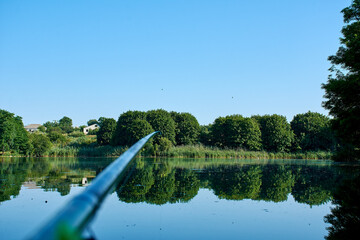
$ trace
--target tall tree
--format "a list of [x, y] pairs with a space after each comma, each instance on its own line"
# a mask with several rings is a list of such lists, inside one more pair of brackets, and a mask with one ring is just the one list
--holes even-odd
[[119, 118], [117, 122], [115, 131], [112, 138], [112, 145], [118, 145], [123, 146], [130, 145], [132, 141], [131, 139], [134, 139], [132, 135], [134, 133], [133, 129], [131, 129], [135, 120], [142, 120], [146, 121], [146, 114], [145, 112], [137, 111], [127, 111], [119, 116]]
[[100, 145], [106, 145], [110, 144], [112, 137], [115, 131], [116, 125], [116, 121], [112, 118], [103, 118], [101, 124], [99, 131], [97, 133], [97, 143]]
[[332, 63], [331, 72], [327, 83], [321, 86], [326, 91], [324, 96], [327, 100], [323, 102], [323, 106], [330, 111], [330, 113], [334, 118], [332, 121], [332, 126], [336, 133], [343, 143], [352, 149], [355, 154], [356, 158], [360, 158], [360, 71], [360, 0], [353, 0], [351, 6], [342, 10], [344, 21], [346, 25], [342, 28], [343, 37], [339, 39], [341, 44], [336, 54], [329, 57], [328, 60]]
[[11, 113], [7, 111], [0, 109], [0, 151], [17, 151], [23, 154], [29, 153], [30, 149], [30, 144], [28, 135], [23, 125], [22, 118]]
[[274, 115], [255, 116], [251, 117], [258, 121], [260, 125], [261, 133], [263, 148], [268, 151], [275, 152], [280, 152], [289, 151], [290, 148], [294, 140], [294, 134], [289, 123], [287, 122], [286, 117], [281, 115], [273, 114]]
[[183, 113], [171, 112], [171, 116], [175, 122], [176, 128], [176, 144], [179, 145], [185, 145], [197, 143], [200, 132], [200, 126], [197, 120], [192, 114], [188, 113]]
[[335, 138], [333, 132], [330, 127], [330, 118], [326, 116], [319, 113], [309, 111], [309, 112], [302, 114], [297, 114], [290, 123], [295, 135], [295, 143], [299, 146], [301, 150], [311, 151], [318, 150], [335, 150]]
[[152, 110], [147, 112], [146, 115], [146, 119], [150, 124], [155, 131], [161, 131], [162, 135], [156, 135], [154, 138], [154, 142], [158, 145], [161, 137], [162, 137], [166, 138], [172, 142], [172, 144], [176, 144], [175, 137], [175, 122], [172, 118], [170, 113], [162, 109], [157, 109], [159, 110]]
[[72, 119], [68, 117], [64, 116], [63, 118], [59, 120], [59, 126], [64, 132], [69, 133], [73, 131], [72, 123]]
[[251, 150], [260, 150], [261, 146], [261, 132], [258, 124], [255, 119], [245, 118], [240, 115], [230, 115], [232, 116], [221, 117], [217, 118], [211, 128], [211, 132], [212, 138], [211, 142], [220, 147], [239, 148], [245, 148]]

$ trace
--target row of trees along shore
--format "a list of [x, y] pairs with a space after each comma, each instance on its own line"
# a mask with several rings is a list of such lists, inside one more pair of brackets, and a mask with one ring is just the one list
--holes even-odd
[[[17, 116], [4, 110], [0, 110], [0, 152], [5, 153], [17, 153], [21, 155], [46, 156], [99, 156], [97, 155], [112, 156], [120, 154], [127, 148], [146, 135], [154, 131], [161, 131], [161, 135], [155, 136], [145, 148], [142, 155], [149, 156], [178, 156], [182, 154], [174, 155], [175, 149], [193, 145], [193, 151], [199, 151], [200, 146], [203, 150], [230, 151], [237, 151], [295, 153], [320, 151], [333, 152], [337, 147], [337, 142], [330, 126], [330, 119], [320, 113], [310, 112], [296, 115], [290, 123], [281, 115], [270, 115], [246, 117], [239, 115], [232, 115], [224, 117], [219, 117], [211, 124], [202, 127], [191, 113], [168, 112], [162, 109], [146, 111], [128, 111], [121, 114], [117, 121], [112, 118], [101, 117], [97, 120], [93, 119], [88, 121], [88, 125], [96, 123], [101, 127], [92, 131], [86, 136], [82, 133], [83, 126], [75, 129], [72, 125], [72, 120], [66, 116], [58, 121], [46, 122], [34, 133], [29, 133], [24, 129], [21, 117]], [[228, 155], [216, 154], [212, 157], [227, 156], [239, 156], [237, 155]], [[93, 154], [97, 148], [103, 154]], [[199, 156], [189, 154], [185, 156]], [[204, 156], [211, 157], [211, 153]]]

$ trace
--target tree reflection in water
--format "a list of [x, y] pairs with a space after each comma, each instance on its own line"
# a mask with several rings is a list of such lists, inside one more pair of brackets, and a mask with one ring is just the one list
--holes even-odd
[[325, 222], [329, 223], [333, 226], [328, 227], [329, 233], [326, 237], [327, 240], [359, 239], [360, 217], [360, 176], [358, 176], [353, 179], [345, 180], [335, 191], [333, 195], [333, 203], [337, 206], [332, 209], [330, 214], [325, 217]]
[[[176, 162], [172, 160], [152, 160], [136, 159], [136, 164], [127, 182], [120, 185], [116, 190], [119, 200], [128, 203], [147, 202], [145, 203], [160, 205], [168, 203], [187, 202], [192, 200], [201, 188], [206, 188], [213, 191], [220, 199], [237, 200], [250, 199], [277, 202], [286, 201], [290, 193], [297, 202], [311, 205], [320, 205], [332, 201], [336, 205], [325, 218], [325, 222], [332, 225], [328, 227], [329, 233], [326, 239], [351, 239], [356, 235], [360, 225], [360, 184], [359, 169], [352, 166], [342, 166], [329, 164], [321, 165], [297, 164], [250, 164], [237, 163], [221, 164], [204, 162], [202, 166], [197, 160], [190, 162], [184, 161]], [[11, 158], [0, 160], [0, 202], [6, 201], [18, 195], [24, 182], [31, 182], [46, 191], [58, 191], [62, 196], [68, 194], [72, 186], [83, 186], [84, 182], [90, 181], [108, 165], [112, 159], [100, 159], [95, 162], [88, 159], [41, 159]]]

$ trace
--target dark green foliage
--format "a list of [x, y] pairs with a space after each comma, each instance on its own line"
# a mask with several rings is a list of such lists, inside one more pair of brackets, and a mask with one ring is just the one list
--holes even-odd
[[4, 152], [9, 151], [18, 152], [22, 154], [27, 155], [30, 150], [30, 146], [28, 134], [24, 128], [23, 121], [22, 123], [22, 118], [18, 116], [14, 116], [14, 114], [4, 110], [0, 110], [0, 151]]
[[254, 119], [245, 118], [240, 115], [230, 115], [232, 116], [221, 117], [217, 118], [211, 128], [211, 142], [216, 146], [224, 148], [224, 147], [231, 148], [243, 148], [251, 150], [261, 150], [261, 134], [260, 130], [259, 125]]
[[64, 133], [70, 133], [74, 131], [74, 129], [72, 126], [72, 119], [71, 119], [68, 117], [64, 116], [63, 118], [58, 121], [55, 121], [57, 120], [51, 122], [49, 121], [43, 124], [44, 127], [46, 127], [46, 132], [56, 131]]
[[212, 125], [210, 124], [208, 125], [204, 125], [200, 126], [200, 130], [199, 139], [200, 143], [206, 146], [208, 146], [212, 145], [212, 140], [211, 131]]
[[175, 169], [171, 170], [171, 167], [169, 173], [167, 172], [162, 173], [160, 172], [167, 169], [162, 168], [162, 169], [155, 170], [155, 180], [154, 184], [149, 190], [145, 196], [148, 203], [155, 204], [159, 205], [164, 204], [170, 201], [175, 191]]
[[158, 150], [161, 152], [165, 152], [169, 150], [173, 145], [171, 141], [166, 138], [162, 137], [159, 138], [158, 146]]
[[332, 197], [332, 192], [334, 191], [334, 187], [339, 180], [336, 175], [332, 170], [331, 172], [331, 167], [327, 167], [323, 166], [322, 167], [316, 166], [304, 166], [296, 168], [294, 172], [297, 175], [296, 182], [292, 191], [292, 194], [295, 200], [300, 203], [305, 203], [311, 205], [320, 205], [326, 203], [330, 201]]
[[0, 167], [0, 203], [4, 201], [11, 200], [11, 196], [15, 197], [15, 196], [19, 195], [20, 190], [22, 185], [24, 181], [27, 181], [27, 177], [28, 171], [30, 164], [23, 160], [15, 161], [17, 160], [9, 162], [1, 162]]
[[[214, 191], [214, 194], [221, 198], [236, 200], [251, 199], [255, 200], [259, 199], [261, 189], [262, 181], [262, 171], [260, 167], [254, 167], [250, 167], [238, 168], [231, 171], [227, 171], [226, 169], [220, 169], [219, 173], [215, 173], [211, 175], [211, 187]], [[226, 178], [224, 173], [224, 172], [226, 172]]]
[[334, 117], [332, 121], [332, 126], [341, 141], [347, 149], [345, 152], [352, 148], [353, 153], [348, 152], [356, 158], [360, 159], [360, 72], [360, 0], [353, 0], [352, 5], [342, 10], [344, 17], [344, 21], [346, 24], [342, 29], [343, 36], [340, 40], [341, 45], [335, 55], [329, 57], [328, 59], [333, 65], [330, 71], [335, 74], [330, 75], [327, 83], [321, 86], [326, 91], [324, 96], [327, 100], [323, 102], [323, 106], [330, 111], [330, 115]]
[[294, 140], [294, 134], [289, 123], [287, 122], [286, 117], [274, 114], [275, 115], [253, 116], [252, 118], [258, 121], [260, 125], [261, 134], [263, 147], [266, 151], [276, 152], [280, 152], [289, 151], [292, 144]]
[[330, 126], [330, 119], [324, 115], [310, 111], [304, 114], [297, 114], [293, 119], [290, 124], [293, 131], [295, 135], [295, 143], [299, 146], [301, 150], [310, 151], [324, 150], [329, 151], [335, 149], [335, 138]]
[[176, 128], [175, 126], [176, 132], [176, 137], [175, 137], [177, 146], [178, 145], [185, 145], [194, 144], [198, 142], [198, 138], [200, 133], [200, 126], [197, 120], [192, 114], [188, 113], [183, 113], [171, 112], [171, 116], [175, 122]]
[[72, 119], [71, 119], [68, 117], [64, 116], [63, 118], [59, 120], [59, 127], [66, 133], [70, 133], [74, 130], [72, 126]]
[[52, 131], [47, 134], [49, 135], [47, 135], [51, 142], [59, 145], [63, 146], [67, 143], [69, 142], [69, 141], [66, 136], [65, 136], [61, 133], [57, 131]]
[[46, 128], [43, 126], [39, 126], [38, 129], [39, 131], [45, 133], [46, 132]]
[[[155, 131], [153, 129], [151, 126], [146, 120], [136, 119], [128, 126], [128, 132], [129, 134], [127, 140], [129, 146], [132, 145], [142, 138], [151, 133]], [[151, 141], [152, 140], [148, 141], [151, 142]]]
[[50, 149], [52, 145], [50, 140], [46, 135], [42, 134], [37, 134], [35, 133], [30, 135], [30, 141], [33, 148], [32, 153], [36, 156], [42, 156]]
[[96, 129], [89, 129], [87, 135], [97, 135], [97, 134], [99, 130], [99, 128], [94, 128]]
[[[146, 114], [145, 112], [135, 111], [128, 111], [122, 114], [121, 114], [117, 122], [115, 131], [113, 135], [112, 141], [112, 145], [116, 145], [123, 146], [130, 145], [134, 138], [132, 135], [134, 131], [135, 130], [131, 129], [131, 125], [133, 126], [134, 121], [139, 120], [147, 121], [146, 120]], [[146, 125], [143, 121], [142, 124]], [[137, 132], [136, 135], [138, 136]]]
[[286, 166], [267, 166], [263, 172], [264, 179], [262, 183], [262, 190], [260, 196], [260, 198], [266, 201], [270, 201], [277, 202], [286, 201], [289, 193], [291, 193], [293, 187], [295, 183], [295, 176], [291, 170]]
[[259, 150], [262, 148], [261, 137], [261, 133], [259, 124], [256, 120], [249, 118], [244, 118], [241, 123], [242, 132], [242, 136], [244, 140], [243, 147], [246, 149], [256, 151], [254, 150]]
[[110, 118], [106, 118], [102, 120], [99, 131], [97, 133], [97, 143], [100, 145], [106, 145], [110, 144], [112, 137], [115, 131], [116, 126], [116, 122], [114, 119]]
[[88, 126], [95, 124], [99, 124], [99, 122], [95, 119], [90, 119], [87, 123]]
[[175, 192], [174, 190], [173, 196], [170, 202], [174, 203], [175, 202], [181, 202], [183, 203], [188, 202], [196, 196], [200, 188], [200, 181], [194, 171], [192, 171], [188, 169], [178, 169], [175, 173]]
[[[133, 202], [133, 203], [146, 201], [146, 199], [145, 195], [150, 189], [154, 183], [155, 181], [154, 177], [153, 168], [152, 167], [147, 165], [146, 167], [142, 166], [138, 167], [137, 165], [136, 169], [124, 186], [121, 186], [123, 187], [117, 189], [117, 194], [120, 200], [126, 202]], [[140, 164], [139, 160], [137, 163]], [[144, 164], [143, 162], [142, 165]]]
[[58, 120], [57, 122], [56, 120], [51, 122], [49, 121], [46, 122], [42, 125], [47, 128], [47, 130], [51, 128], [58, 127], [59, 125]]
[[85, 136], [83, 132], [81, 131], [75, 131], [71, 133], [67, 136], [73, 137], [76, 138], [77, 138]]
[[360, 223], [360, 190], [360, 176], [358, 176], [353, 179], [344, 181], [336, 190], [334, 194], [334, 198], [333, 203], [336, 207], [331, 209], [331, 214], [325, 216], [325, 222], [332, 225], [326, 229], [330, 231], [329, 232], [325, 239], [330, 240], [357, 239], [358, 239], [358, 235]]
[[[155, 131], [161, 131], [161, 137], [164, 137], [171, 141], [171, 143], [175, 145], [176, 144], [175, 137], [175, 122], [172, 118], [170, 113], [162, 109], [157, 109], [159, 110], [152, 110], [147, 112], [146, 115], [146, 119], [150, 124], [154, 130]], [[158, 135], [154, 137], [154, 143], [159, 143], [160, 136]]]

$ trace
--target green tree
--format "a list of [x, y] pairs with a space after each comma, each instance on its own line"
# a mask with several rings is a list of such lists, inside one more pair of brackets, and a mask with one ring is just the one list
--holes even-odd
[[57, 131], [52, 131], [50, 132], [49, 132], [47, 136], [48, 136], [48, 137], [52, 143], [58, 144], [62, 146], [66, 145], [69, 141], [69, 139], [61, 133]]
[[175, 122], [176, 128], [176, 135], [175, 137], [177, 146], [178, 145], [184, 145], [195, 144], [198, 140], [198, 139], [200, 132], [200, 126], [197, 120], [192, 114], [188, 113], [183, 113], [171, 112], [171, 116]]
[[200, 128], [199, 140], [201, 144], [203, 144], [207, 146], [212, 145], [211, 131], [212, 125], [210, 124], [208, 125], [201, 125]]
[[165, 152], [169, 150], [173, 145], [172, 145], [171, 141], [166, 138], [162, 137], [160, 137], [159, 140], [158, 148], [160, 152]]
[[242, 146], [243, 147], [250, 150], [259, 150], [262, 148], [261, 137], [260, 125], [259, 124], [255, 119], [249, 118], [244, 118], [241, 122], [240, 127], [241, 125], [242, 133], [241, 132], [242, 136], [244, 142]]
[[[169, 140], [175, 145], [176, 144], [175, 137], [176, 136], [175, 131], [175, 122], [172, 118], [170, 113], [162, 109], [157, 109], [159, 110], [152, 110], [147, 112], [146, 115], [146, 119], [150, 124], [155, 131], [161, 131], [161, 137], [167, 138]], [[160, 139], [160, 135], [156, 135], [155, 137], [154, 135], [154, 143], [158, 144]]]
[[132, 145], [142, 138], [151, 133], [154, 131], [150, 124], [149, 124], [146, 120], [136, 119], [129, 125], [128, 130], [129, 135], [128, 136], [127, 141], [129, 146]]
[[106, 118], [104, 119], [103, 119], [98, 132], [97, 133], [97, 143], [100, 145], [106, 145], [110, 144], [112, 137], [115, 131], [116, 125], [116, 121], [112, 118]]
[[59, 120], [59, 126], [63, 131], [67, 133], [71, 133], [73, 130], [72, 123], [72, 119], [68, 117], [64, 116], [63, 118]]
[[42, 125], [48, 129], [56, 127], [59, 127], [59, 125], [58, 121], [55, 120], [51, 122], [49, 121], [46, 122]]
[[332, 126], [340, 140], [355, 153], [355, 158], [360, 158], [360, 71], [360, 0], [353, 0], [351, 6], [342, 10], [344, 21], [346, 24], [342, 29], [343, 36], [340, 40], [341, 45], [335, 55], [329, 57], [328, 60], [332, 63], [331, 72], [327, 83], [321, 86], [326, 91], [324, 96], [327, 100], [323, 102], [323, 106], [327, 109], [334, 118], [332, 121]]
[[41, 132], [45, 133], [46, 132], [46, 128], [43, 126], [39, 126], [37, 129]]
[[308, 111], [309, 112], [302, 114], [297, 114], [290, 123], [295, 135], [295, 141], [302, 150], [308, 150], [312, 151], [319, 150], [335, 150], [335, 138], [330, 126], [330, 118], [329, 118], [322, 114]]
[[21, 117], [15, 115], [7, 111], [0, 109], [0, 150], [4, 152], [7, 151], [13, 151], [18, 152], [22, 154], [27, 154], [30, 150], [30, 146], [28, 134], [25, 129]]
[[280, 152], [289, 151], [292, 144], [294, 140], [294, 134], [289, 123], [287, 122], [286, 117], [276, 114], [272, 114], [274, 115], [254, 116], [252, 118], [258, 121], [260, 125], [262, 140], [263, 148], [268, 151], [275, 152]]
[[261, 146], [261, 133], [259, 125], [254, 119], [245, 118], [240, 115], [230, 115], [232, 116], [221, 117], [217, 118], [211, 128], [211, 134], [212, 138], [211, 142], [220, 147], [239, 148], [245, 148], [251, 150], [260, 150]]
[[99, 122], [95, 119], [89, 119], [91, 120], [87, 121], [87, 125], [89, 126], [95, 124], [99, 124]]
[[33, 150], [32, 151], [35, 156], [42, 156], [50, 149], [52, 145], [50, 140], [46, 135], [42, 134], [37, 134], [35, 133], [30, 135], [30, 141], [33, 148]]
[[[119, 116], [116, 126], [116, 127], [112, 140], [112, 145], [118, 145], [123, 146], [130, 145], [134, 138], [131, 134], [134, 134], [134, 130], [131, 129], [131, 125], [133, 125], [134, 121], [137, 120], [142, 120], [146, 121], [146, 114], [145, 112], [137, 111], [127, 111]], [[146, 125], [143, 121], [142, 124]], [[137, 137], [139, 134], [136, 133]]]

